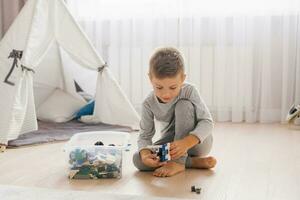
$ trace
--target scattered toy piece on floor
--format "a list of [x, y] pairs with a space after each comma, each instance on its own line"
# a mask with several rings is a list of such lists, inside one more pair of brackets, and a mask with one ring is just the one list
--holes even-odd
[[193, 185], [192, 187], [191, 185], [191, 192], [195, 192], [196, 194], [200, 194], [201, 192], [201, 188], [198, 188]]
[[201, 193], [201, 188], [196, 188], [196, 193], [199, 194]]
[[191, 192], [196, 192], [196, 189], [194, 185], [192, 186], [191, 187]]

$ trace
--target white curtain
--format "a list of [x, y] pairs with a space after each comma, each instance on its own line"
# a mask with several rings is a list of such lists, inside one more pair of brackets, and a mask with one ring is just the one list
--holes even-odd
[[147, 78], [148, 60], [153, 49], [159, 46], [174, 46], [180, 49], [185, 56], [186, 68], [188, 80], [196, 85], [212, 113], [216, 121], [251, 122], [284, 122], [287, 112], [292, 103], [300, 104], [300, 0], [269, 0], [265, 1], [251, 0], [213, 0], [208, 1], [183, 0], [68, 0], [69, 7], [100, 53], [108, 63], [123, 88], [134, 105], [138, 108], [151, 87]]

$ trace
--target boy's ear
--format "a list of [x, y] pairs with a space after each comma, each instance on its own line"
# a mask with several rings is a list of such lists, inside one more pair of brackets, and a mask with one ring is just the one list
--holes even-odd
[[184, 82], [186, 78], [186, 74], [182, 74], [182, 82]]

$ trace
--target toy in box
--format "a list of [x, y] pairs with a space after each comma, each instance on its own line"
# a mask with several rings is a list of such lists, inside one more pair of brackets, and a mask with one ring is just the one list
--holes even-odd
[[68, 156], [70, 172], [69, 173], [69, 179], [89, 179], [112, 178], [121, 178], [122, 174], [122, 158], [123, 150], [128, 146], [129, 138], [129, 134], [124, 132], [108, 131], [96, 131], [92, 132], [85, 132], [79, 133], [73, 136], [66, 144], [64, 149]]

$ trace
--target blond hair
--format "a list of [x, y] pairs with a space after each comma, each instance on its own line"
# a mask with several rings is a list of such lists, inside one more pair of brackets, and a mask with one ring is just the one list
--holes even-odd
[[149, 64], [149, 76], [153, 75], [157, 78], [159, 78], [174, 77], [180, 73], [184, 73], [184, 60], [182, 55], [176, 48], [170, 47], [162, 47], [164, 48], [160, 48], [156, 49], [152, 56], [151, 56]]

